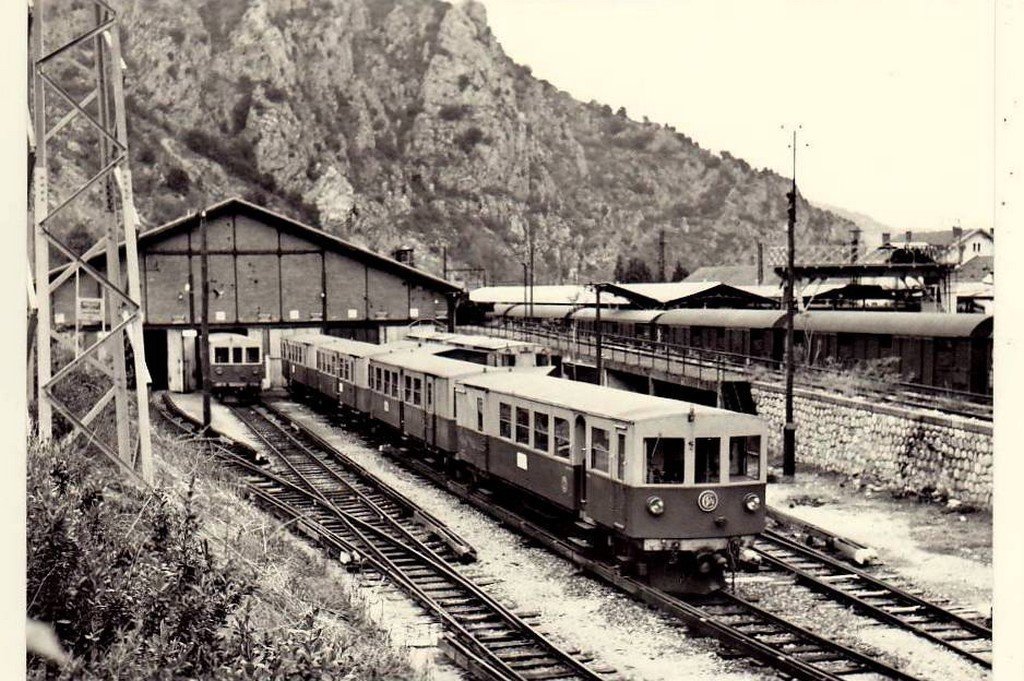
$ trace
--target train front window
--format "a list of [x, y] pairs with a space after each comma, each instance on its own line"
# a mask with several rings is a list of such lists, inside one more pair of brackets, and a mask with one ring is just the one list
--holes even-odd
[[407, 404], [412, 402], [412, 377], [407, 375], [404, 378], [404, 400]]
[[499, 403], [499, 434], [501, 438], [512, 439], [512, 424], [511, 405], [504, 403]]
[[721, 438], [696, 438], [695, 449], [695, 460], [694, 483], [716, 483], [720, 481], [720, 454]]
[[760, 457], [761, 439], [759, 435], [752, 436], [738, 436], [730, 437], [730, 447], [729, 472], [730, 480], [758, 480], [760, 471]]
[[519, 443], [529, 445], [530, 437], [529, 410], [521, 407], [516, 407], [516, 442]]
[[260, 349], [255, 347], [246, 348], [246, 363], [253, 364], [258, 364], [260, 361]]
[[591, 468], [597, 470], [607, 473], [609, 472], [609, 436], [608, 431], [598, 428], [591, 428]]
[[232, 347], [232, 363], [239, 364], [243, 363], [243, 347]]
[[219, 364], [227, 364], [229, 361], [229, 349], [225, 347], [214, 347], [214, 363]]
[[685, 450], [685, 440], [681, 438], [644, 438], [646, 458], [646, 484], [680, 484], [684, 482], [685, 464], [684, 456]]
[[419, 406], [422, 402], [422, 380], [419, 378], [413, 378], [413, 384], [412, 401], [414, 405]]
[[549, 446], [548, 430], [549, 418], [547, 414], [539, 412], [534, 412], [534, 449], [547, 453]]
[[569, 459], [571, 451], [569, 422], [558, 417], [554, 417], [554, 434], [555, 454], [560, 457]]

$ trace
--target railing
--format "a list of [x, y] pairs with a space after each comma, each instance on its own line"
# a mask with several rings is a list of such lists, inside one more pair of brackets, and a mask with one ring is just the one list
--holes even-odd
[[[602, 334], [602, 359], [707, 381], [730, 380], [730, 374], [757, 382], [775, 385], [783, 383], [785, 367], [781, 360], [613, 334]], [[849, 368], [822, 367], [801, 362], [796, 370], [795, 381], [798, 387], [862, 396], [884, 401], [923, 407], [991, 420], [992, 396], [938, 386], [923, 385], [894, 379], [888, 380], [862, 375]], [[506, 322], [504, 326], [472, 326], [460, 327], [474, 332], [537, 343], [559, 351], [571, 359], [579, 357], [596, 358], [596, 340], [593, 333], [576, 329], [571, 332], [535, 324]]]

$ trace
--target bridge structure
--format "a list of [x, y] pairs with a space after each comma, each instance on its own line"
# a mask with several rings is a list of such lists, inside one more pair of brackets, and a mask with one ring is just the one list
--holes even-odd
[[596, 338], [590, 334], [562, 332], [550, 329], [525, 326], [496, 327], [486, 326], [459, 326], [460, 331], [510, 338], [539, 344], [561, 353], [563, 373], [570, 378], [653, 395], [675, 398], [747, 413], [756, 413], [751, 393], [749, 374], [724, 354], [662, 343], [642, 342], [619, 342], [613, 337], [604, 336], [601, 343], [601, 369], [598, 375]]

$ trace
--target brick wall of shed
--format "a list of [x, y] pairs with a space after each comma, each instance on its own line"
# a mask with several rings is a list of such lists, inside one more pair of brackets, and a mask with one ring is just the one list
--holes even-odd
[[[991, 424], [970, 419], [929, 413], [873, 403], [863, 400], [797, 390], [794, 397], [794, 409], [797, 428], [797, 465], [810, 464], [817, 468], [847, 475], [869, 476], [894, 491], [937, 489], [956, 499], [991, 510], [993, 457]], [[783, 389], [773, 386], [754, 383], [752, 390], [759, 414], [769, 422], [769, 452], [781, 458], [785, 406]]]

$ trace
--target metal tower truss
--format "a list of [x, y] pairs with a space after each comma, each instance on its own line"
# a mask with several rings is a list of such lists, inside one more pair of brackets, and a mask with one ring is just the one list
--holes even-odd
[[[29, 3], [31, 132], [29, 138], [29, 167], [33, 197], [30, 209], [33, 285], [29, 287], [30, 308], [35, 305], [35, 388], [38, 436], [43, 440], [54, 437], [54, 417], [64, 419], [68, 439], [96, 447], [129, 475], [152, 483], [148, 396], [149, 374], [145, 365], [137, 239], [138, 219], [133, 202], [123, 84], [124, 72], [116, 12], [102, 0], [34, 1]], [[57, 288], [74, 277], [74, 325], [64, 323], [63, 314], [55, 315], [50, 305]], [[132, 406], [126, 362], [126, 347], [132, 351], [136, 395]], [[124, 247], [124, 269], [119, 250]]]

